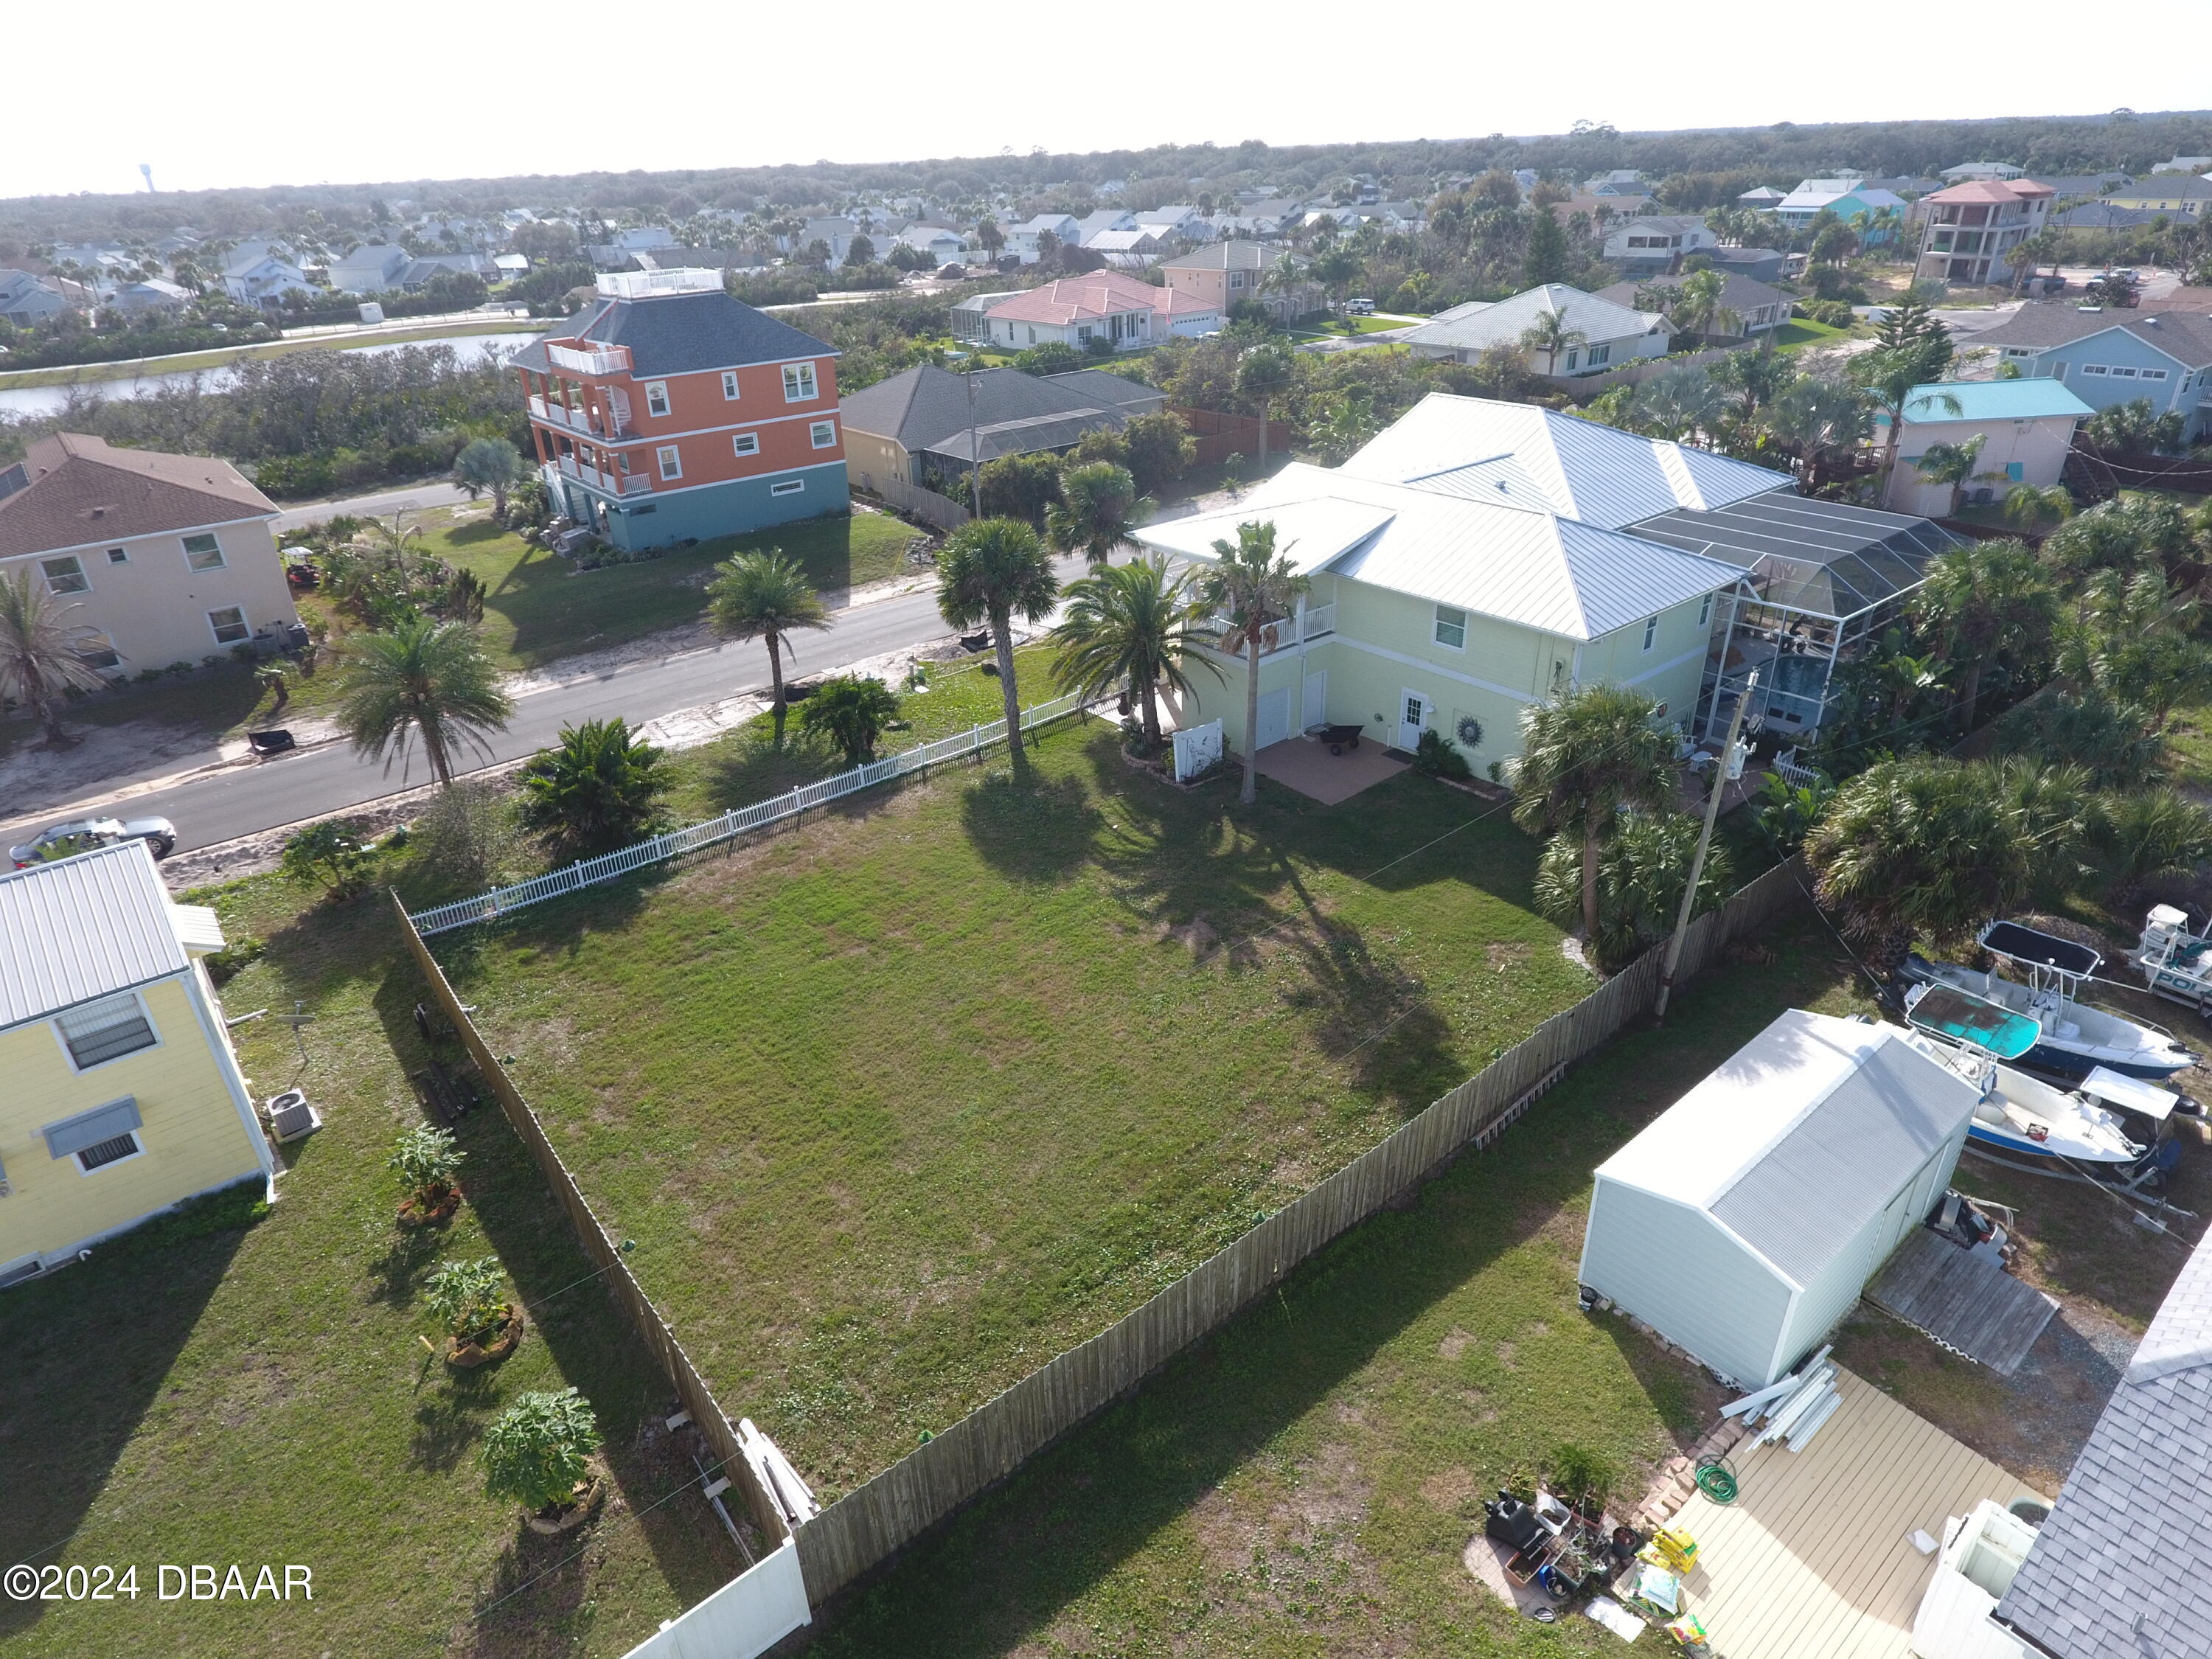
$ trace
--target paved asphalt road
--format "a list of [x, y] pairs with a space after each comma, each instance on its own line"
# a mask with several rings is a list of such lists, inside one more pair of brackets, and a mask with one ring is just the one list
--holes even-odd
[[450, 506], [465, 501], [469, 497], [458, 485], [439, 479], [404, 489], [397, 489], [349, 499], [308, 504], [279, 513], [271, 522], [272, 530], [281, 537], [283, 532], [303, 528], [343, 514], [369, 516], [387, 514], [403, 508], [416, 509]]
[[[356, 757], [349, 745], [339, 743], [228, 769], [132, 798], [112, 809], [129, 816], [167, 816], [179, 827], [178, 849], [189, 850], [368, 802], [399, 789], [431, 781], [418, 750], [406, 775]], [[763, 649], [756, 643], [719, 645], [664, 659], [641, 661], [520, 697], [509, 727], [492, 739], [491, 763], [520, 758], [555, 741], [562, 725], [589, 718], [623, 715], [635, 725], [677, 710], [703, 705], [767, 686]], [[837, 611], [831, 629], [798, 639], [794, 678], [831, 672], [845, 665], [945, 635], [933, 592], [926, 591]], [[1063, 582], [1081, 573], [1082, 561], [1068, 558], [1058, 567]]]

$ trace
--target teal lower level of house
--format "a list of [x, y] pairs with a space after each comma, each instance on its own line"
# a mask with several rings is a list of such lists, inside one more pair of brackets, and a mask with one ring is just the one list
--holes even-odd
[[569, 518], [598, 530], [613, 547], [629, 551], [667, 547], [688, 540], [703, 540], [744, 533], [848, 508], [849, 499], [846, 465], [842, 460], [774, 474], [686, 488], [663, 486], [651, 492], [618, 497], [558, 471], [550, 477]]

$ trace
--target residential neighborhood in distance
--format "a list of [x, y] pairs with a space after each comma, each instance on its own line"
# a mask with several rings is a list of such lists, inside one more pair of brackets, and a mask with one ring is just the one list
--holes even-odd
[[[1747, 84], [1717, 38], [1690, 129], [1632, 131], [1560, 107], [1536, 136], [1294, 143], [1298, 81], [1210, 58], [1190, 131], [1223, 111], [1269, 138], [1153, 139], [1134, 85], [1084, 110], [1143, 149], [1048, 149], [1065, 91], [995, 77], [994, 154], [965, 155], [967, 106], [882, 84], [846, 41], [827, 134], [800, 133], [769, 91], [678, 168], [587, 107], [592, 173], [551, 124], [449, 125], [452, 179], [258, 185], [252, 159], [189, 189], [187, 151], [95, 188], [0, 199], [0, 1634], [39, 1659], [228, 1652], [571, 1659], [1668, 1651], [1713, 1659], [2202, 1659], [2212, 1644], [2212, 112], [1992, 115], [1981, 85], [1922, 89], [1918, 119], [1819, 120], [1829, 88]], [[299, 120], [282, 172], [354, 179], [349, 137]], [[1510, 99], [1440, 114], [1410, 78], [1404, 128], [1523, 125]], [[664, 67], [657, 141], [693, 149], [683, 63]], [[1592, 111], [1620, 90], [1602, 60], [1570, 71]]]

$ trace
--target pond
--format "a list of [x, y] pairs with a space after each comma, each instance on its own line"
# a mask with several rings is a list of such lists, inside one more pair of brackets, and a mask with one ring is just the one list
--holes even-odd
[[[153, 374], [85, 381], [81, 387], [107, 399], [148, 396], [165, 386], [188, 382], [197, 376], [205, 390], [220, 391], [234, 379], [234, 370], [226, 368], [183, 373]], [[390, 352], [411, 345], [447, 345], [466, 360], [480, 349], [495, 349], [504, 358], [535, 337], [527, 332], [513, 331], [450, 336], [428, 340], [374, 343], [338, 347], [343, 349], [368, 353]], [[50, 385], [33, 387], [0, 389], [0, 416], [27, 416], [50, 414], [64, 407], [78, 386]]]

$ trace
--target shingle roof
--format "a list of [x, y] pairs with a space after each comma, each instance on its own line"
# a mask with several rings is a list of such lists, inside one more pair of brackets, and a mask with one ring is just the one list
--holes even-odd
[[1512, 504], [1536, 507], [1583, 522], [1616, 529], [1678, 507], [1715, 507], [1790, 485], [1787, 475], [1689, 447], [1645, 437], [1534, 405], [1432, 393], [1345, 463], [1345, 472], [1442, 489], [1455, 488], [1450, 476], [1513, 459], [1523, 482], [1504, 493]]
[[2061, 1659], [2199, 1659], [2212, 1650], [2212, 1235], [2207, 1235], [2185, 1264], [2088, 1440], [1994, 1616]]
[[1096, 370], [1055, 377], [1035, 377], [1011, 368], [986, 369], [975, 375], [975, 404], [971, 412], [968, 376], [921, 364], [842, 398], [841, 414], [848, 429], [893, 440], [909, 451], [937, 446], [957, 435], [963, 437], [971, 423], [988, 428], [1038, 417], [1082, 416], [1107, 411], [1120, 426], [1122, 397], [1109, 400], [1091, 383], [1111, 380], [1136, 392], [1159, 395]]
[[[1207, 244], [1189, 252], [1160, 262], [1161, 270], [1256, 270], [1272, 267], [1286, 250], [1280, 245], [1272, 246], [1242, 239]], [[1303, 255], [1292, 255], [1301, 267], [1311, 262]]]
[[2145, 312], [2121, 309], [2092, 309], [2062, 304], [2033, 304], [2023, 307], [2010, 318], [1974, 335], [1974, 344], [2042, 350], [2066, 344], [2115, 329], [2122, 329], [2192, 368], [2212, 364], [2212, 319], [2184, 312]]
[[1641, 337], [1652, 331], [1656, 319], [1607, 300], [1562, 284], [1547, 284], [1502, 300], [1468, 316], [1437, 319], [1407, 332], [1402, 337], [1407, 345], [1474, 350], [1494, 344], [1516, 345], [1522, 333], [1543, 313], [1559, 313], [1592, 343]]
[[21, 464], [24, 483], [11, 491], [0, 483], [0, 558], [273, 515], [278, 509], [226, 460], [112, 447], [101, 438], [65, 432], [33, 442]]
[[[60, 860], [0, 874], [0, 1030], [108, 994], [183, 971], [190, 963], [179, 916], [144, 842], [133, 839]], [[195, 907], [188, 921], [196, 934], [204, 918]]]
[[1737, 572], [1712, 560], [1485, 496], [1455, 495], [1293, 463], [1231, 510], [1146, 526], [1136, 533], [1143, 544], [1190, 556], [1206, 556], [1215, 538], [1235, 540], [1237, 525], [1260, 517], [1276, 522], [1279, 544], [1302, 568], [1320, 569], [1577, 641], [1593, 639], [1732, 583]]
[[2110, 198], [2124, 202], [2144, 201], [2154, 202], [2212, 199], [2212, 179], [2176, 173], [2160, 173], [2131, 185], [2123, 185], [2110, 193]]
[[580, 339], [597, 343], [625, 345], [630, 349], [635, 374], [641, 377], [714, 370], [747, 365], [839, 355], [823, 341], [769, 316], [726, 293], [702, 292], [629, 300], [598, 297], [575, 315], [513, 355], [511, 364], [544, 374], [551, 369], [544, 346], [547, 339]]
[[[1724, 279], [1719, 304], [1741, 316], [1762, 306], [1783, 305], [1784, 317], [1796, 297], [1780, 289], [1757, 281], [1736, 270], [1717, 266]], [[1632, 307], [1638, 290], [1646, 285], [1641, 281], [1624, 281], [1597, 291], [1597, 297], [1608, 299], [1624, 306]]]
[[1155, 387], [1098, 369], [1083, 369], [1043, 377], [1047, 383], [1079, 394], [1098, 407], [1119, 410], [1130, 415], [1144, 413], [1163, 407], [1168, 399], [1164, 392]]

